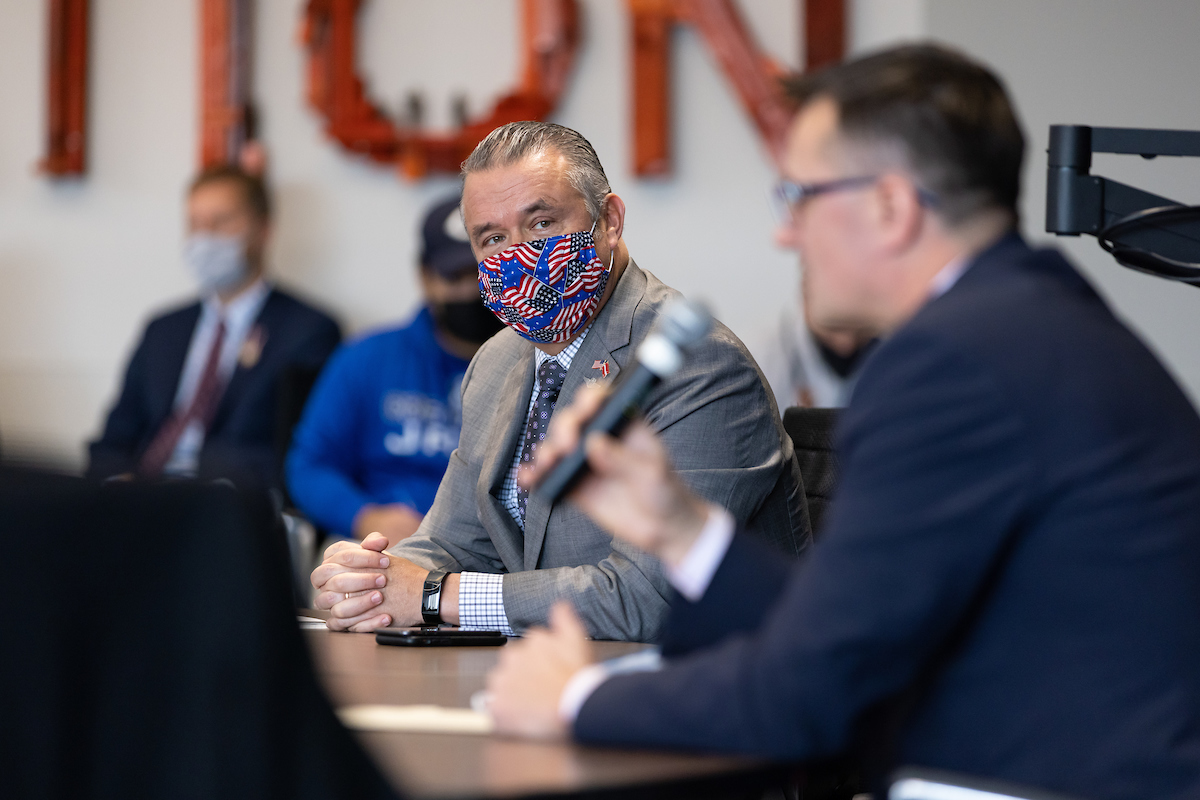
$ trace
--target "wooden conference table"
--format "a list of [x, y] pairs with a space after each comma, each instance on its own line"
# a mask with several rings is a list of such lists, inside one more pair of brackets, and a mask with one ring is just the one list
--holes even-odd
[[[492, 735], [394, 732], [358, 732], [359, 739], [394, 785], [411, 798], [512, 797], [531, 795], [632, 793], [641, 796], [703, 797], [736, 795], [779, 778], [782, 772], [759, 761], [734, 757], [675, 753], [627, 751], [524, 741]], [[497, 662], [499, 647], [410, 648], [378, 645], [370, 634], [341, 634], [306, 626], [304, 634], [314, 655], [316, 666], [336, 707], [358, 704], [429, 704], [468, 708], [472, 694], [484, 687], [486, 673]], [[608, 658], [636, 651], [644, 645], [598, 641], [597, 656]]]

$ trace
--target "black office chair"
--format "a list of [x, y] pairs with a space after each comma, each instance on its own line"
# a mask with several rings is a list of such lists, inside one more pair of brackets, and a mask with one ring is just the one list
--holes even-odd
[[[812, 532], [815, 538], [820, 534], [823, 518], [837, 481], [838, 468], [834, 444], [834, 431], [839, 414], [839, 409], [822, 408], [790, 407], [784, 411], [783, 425], [792, 441], [801, 473]], [[810, 764], [806, 770], [807, 778], [802, 796], [807, 800], [849, 800], [863, 791], [863, 785], [856, 762], [850, 759], [834, 759], [820, 764]]]
[[814, 537], [819, 533], [823, 516], [836, 484], [838, 472], [833, 436], [839, 413], [839, 409], [791, 407], [784, 411], [783, 424], [793, 443], [804, 484], [804, 490]]
[[0, 467], [0, 547], [4, 551], [6, 602], [0, 677], [0, 773], [5, 797], [24, 798], [387, 798], [395, 795], [349, 732], [340, 725], [318, 683], [292, 607], [286, 548], [269, 499], [214, 485], [96, 485], [77, 479]]
[[291, 444], [293, 433], [302, 416], [307, 400], [319, 377], [322, 368], [292, 365], [284, 370], [277, 385], [277, 394], [274, 439], [274, 447], [280, 464], [284, 463]]
[[1019, 787], [992, 780], [984, 780], [942, 771], [919, 768], [906, 768], [900, 770], [893, 776], [888, 795], [888, 800], [1072, 800], [1064, 796], [1026, 787]]
[[[274, 448], [281, 472], [291, 446], [294, 431], [301, 418], [308, 399], [320, 375], [321, 367], [291, 365], [285, 369], [278, 381], [274, 438]], [[296, 506], [284, 481], [282, 501], [283, 517], [293, 568], [293, 583], [298, 605], [311, 605], [312, 588], [309, 583], [309, 575], [317, 560], [317, 547], [327, 534], [306, 517]]]

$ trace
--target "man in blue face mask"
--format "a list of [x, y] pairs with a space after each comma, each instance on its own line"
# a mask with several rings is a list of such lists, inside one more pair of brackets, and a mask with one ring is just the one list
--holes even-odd
[[[494, 130], [463, 165], [463, 218], [478, 267], [480, 291], [485, 303], [506, 327], [479, 350], [463, 380], [461, 437], [430, 511], [414, 535], [397, 544], [380, 535], [332, 546], [312, 576], [318, 608], [331, 609], [330, 628], [365, 632], [381, 626], [440, 622], [514, 630], [542, 623], [555, 599], [571, 599], [593, 637], [647, 641], [657, 637], [671, 593], [661, 562], [615, 540], [568, 503], [552, 504], [517, 487], [517, 470], [533, 458], [556, 404], [567, 403], [582, 385], [609, 382], [632, 363], [636, 347], [676, 292], [634, 263], [622, 238], [626, 206], [611, 190], [593, 147], [575, 131], [548, 123], [520, 121]], [[719, 323], [686, 365], [646, 398], [646, 418], [664, 437], [685, 482], [701, 495], [727, 503], [732, 516], [773, 531], [775, 546], [794, 557], [811, 539], [796, 465], [768, 388], [743, 345]]]
[[270, 229], [270, 202], [263, 181], [234, 167], [217, 167], [201, 173], [192, 183], [187, 198], [188, 232], [183, 251], [184, 261], [201, 289], [201, 299], [151, 320], [127, 367], [119, 398], [109, 414], [101, 437], [90, 445], [89, 475], [94, 477], [189, 478], [229, 478], [242, 485], [281, 486], [278, 434], [279, 392], [286, 375], [317, 371], [341, 339], [338, 326], [330, 317], [274, 286], [265, 278], [264, 253]]

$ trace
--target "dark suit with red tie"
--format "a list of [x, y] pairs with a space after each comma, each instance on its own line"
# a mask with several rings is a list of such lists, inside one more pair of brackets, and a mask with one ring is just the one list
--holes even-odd
[[[239, 363], [223, 390], [206, 432], [197, 472], [199, 478], [227, 477], [243, 485], [282, 486], [280, 455], [277, 451], [276, 434], [280, 382], [289, 369], [318, 370], [340, 342], [339, 326], [331, 317], [285, 292], [274, 287], [267, 298], [254, 324], [263, 349], [248, 363]], [[171, 420], [181, 375], [193, 335], [201, 315], [201, 304], [197, 302], [155, 318], [149, 323], [127, 367], [120, 396], [109, 414], [101, 437], [90, 444], [89, 476], [101, 478], [138, 471], [144, 454], [164, 424]]]

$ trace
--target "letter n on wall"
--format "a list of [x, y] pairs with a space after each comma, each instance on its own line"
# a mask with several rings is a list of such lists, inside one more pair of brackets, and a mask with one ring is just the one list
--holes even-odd
[[[665, 175], [670, 173], [670, 32], [677, 23], [693, 25], [730, 80], [773, 158], [778, 162], [791, 113], [778, 81], [787, 71], [758, 50], [733, 0], [626, 0], [631, 19], [633, 63], [634, 173], [642, 176]], [[806, 68], [811, 69], [842, 60], [845, 44], [845, 0], [804, 0], [804, 19]]]

